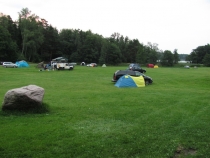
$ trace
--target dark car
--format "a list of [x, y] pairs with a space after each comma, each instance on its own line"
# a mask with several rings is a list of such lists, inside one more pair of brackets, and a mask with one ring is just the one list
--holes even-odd
[[134, 71], [138, 71], [142, 73], [146, 73], [146, 70], [141, 68], [139, 64], [131, 63], [133, 64], [130, 64], [128, 69]]
[[128, 75], [136, 77], [143, 76], [143, 77], [145, 81], [145, 85], [153, 84], [152, 83], [153, 81], [151, 77], [147, 76], [144, 74], [138, 71], [126, 70], [117, 70], [113, 75], [113, 77], [112, 82], [116, 82], [120, 77], [124, 75]]

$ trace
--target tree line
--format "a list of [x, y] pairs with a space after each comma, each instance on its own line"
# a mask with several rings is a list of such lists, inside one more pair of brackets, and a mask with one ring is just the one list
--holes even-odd
[[[158, 62], [165, 66], [172, 66], [180, 61], [177, 48], [172, 52], [168, 50], [163, 51], [158, 48], [158, 44], [149, 42], [145, 45], [137, 39], [129, 39], [127, 36], [125, 37], [119, 33], [115, 32], [111, 36], [106, 38], [101, 35], [93, 33], [91, 30], [85, 31], [78, 29], [63, 29], [59, 31], [53, 26], [48, 24], [47, 20], [40, 18], [36, 15], [31, 13], [31, 11], [27, 8], [23, 8], [18, 14], [19, 16], [17, 21], [13, 21], [9, 15], [0, 17], [0, 61], [12, 61], [25, 60], [31, 62], [50, 61], [54, 58], [62, 56], [68, 59], [72, 62], [81, 62], [83, 61], [87, 63], [93, 62], [101, 64], [105, 64], [116, 65], [122, 63], [129, 63], [133, 62], [142, 64], [143, 65], [149, 63], [155, 64]], [[205, 46], [201, 46], [194, 50], [188, 57], [192, 62], [201, 63], [205, 63], [210, 57], [210, 45]]]
[[210, 45], [208, 44], [203, 46], [198, 46], [195, 50], [194, 48], [188, 57], [187, 55], [187, 59], [193, 63], [200, 64], [204, 64], [204, 66], [206, 66], [210, 67]]

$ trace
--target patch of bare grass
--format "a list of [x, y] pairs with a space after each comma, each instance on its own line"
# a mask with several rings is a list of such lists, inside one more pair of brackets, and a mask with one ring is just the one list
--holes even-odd
[[196, 149], [191, 148], [187, 149], [183, 147], [181, 146], [182, 145], [178, 146], [174, 154], [174, 157], [172, 158], [179, 158], [188, 156], [192, 156], [196, 155], [197, 151]]

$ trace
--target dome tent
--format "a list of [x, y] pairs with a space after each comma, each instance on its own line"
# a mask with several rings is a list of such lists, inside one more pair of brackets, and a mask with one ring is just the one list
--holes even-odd
[[23, 61], [17, 61], [16, 64], [18, 67], [18, 68], [25, 67], [29, 67], [29, 65], [26, 61], [22, 60]]
[[145, 82], [143, 76], [134, 77], [129, 75], [125, 75], [121, 77], [120, 76], [120, 80], [119, 78], [118, 80], [115, 84], [115, 86], [119, 88], [124, 87], [145, 87]]
[[103, 64], [102, 67], [106, 67], [106, 64]]
[[85, 62], [81, 62], [81, 64], [79, 65], [85, 66], [86, 65]]

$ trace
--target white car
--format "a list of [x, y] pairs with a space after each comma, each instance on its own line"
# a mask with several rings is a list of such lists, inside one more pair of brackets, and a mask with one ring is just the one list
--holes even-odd
[[9, 67], [13, 68], [17, 68], [18, 67], [15, 63], [9, 62], [3, 62], [3, 67], [8, 68]]
[[74, 69], [74, 65], [73, 65], [69, 63], [57, 63], [56, 66], [57, 66], [56, 69], [61, 70], [73, 70]]
[[97, 67], [97, 64], [95, 63], [90, 63], [92, 64], [87, 64], [87, 67]]

